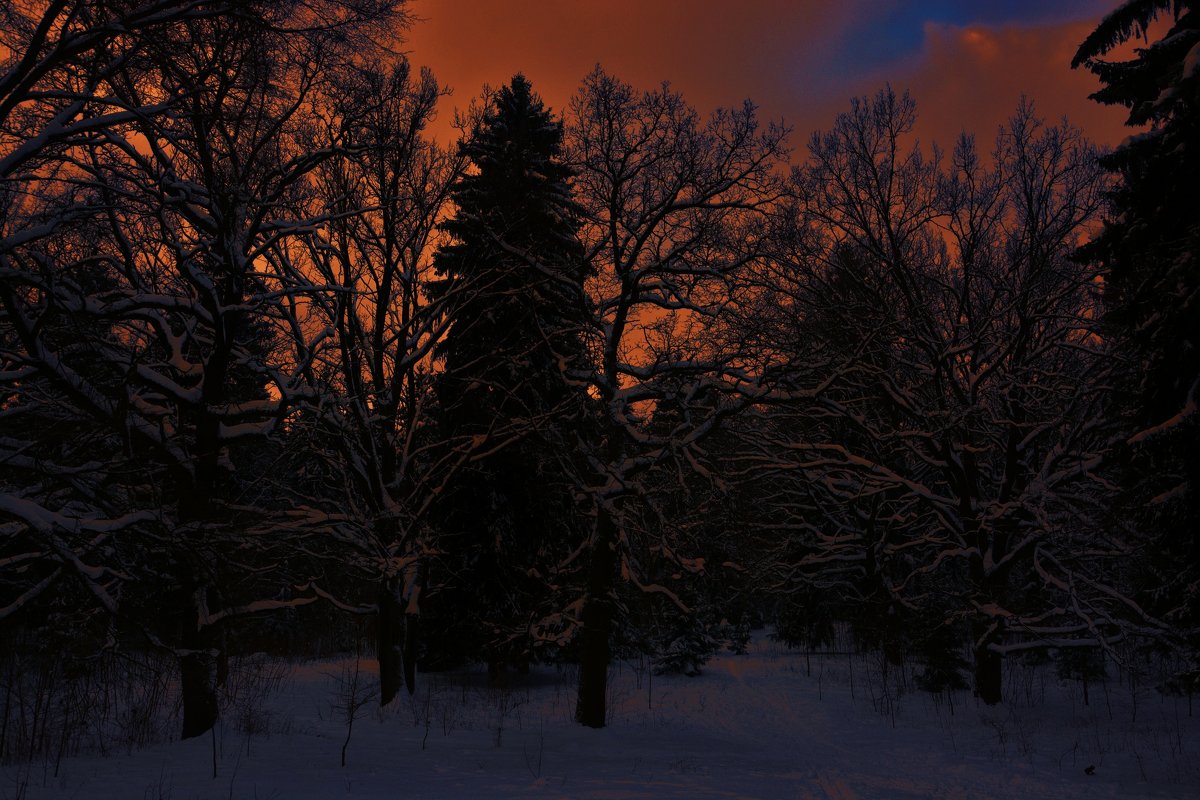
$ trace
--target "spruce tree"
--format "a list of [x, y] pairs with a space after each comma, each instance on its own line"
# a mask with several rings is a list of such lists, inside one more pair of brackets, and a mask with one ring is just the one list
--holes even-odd
[[550, 574], [571, 542], [574, 499], [571, 463], [586, 417], [586, 394], [571, 376], [587, 369], [583, 333], [588, 316], [583, 249], [577, 237], [579, 212], [571, 197], [571, 171], [561, 160], [562, 129], [522, 74], [498, 91], [460, 151], [470, 165], [451, 191], [457, 214], [443, 226], [451, 241], [437, 252], [433, 266], [441, 277], [429, 290], [446, 304], [452, 323], [438, 352], [443, 366], [436, 387], [446, 445], [470, 449], [473, 455], [440, 498], [437, 515], [441, 527], [440, 599], [430, 598], [440, 642], [429, 642], [428, 656], [459, 660], [480, 655], [493, 667], [530, 660], [538, 622], [551, 612]]
[[[1196, 630], [1200, 619], [1200, 469], [1195, 454], [1200, 445], [1196, 408], [1200, 395], [1200, 215], [1194, 193], [1200, 182], [1200, 11], [1192, 0], [1131, 0], [1106, 17], [1081, 46], [1072, 65], [1086, 65], [1103, 83], [1093, 100], [1129, 108], [1128, 126], [1145, 127], [1104, 158], [1103, 163], [1117, 178], [1109, 219], [1098, 237], [1082, 249], [1080, 256], [1103, 266], [1107, 331], [1128, 367], [1117, 397], [1125, 415], [1127, 447], [1121, 449], [1119, 510], [1146, 537], [1150, 571], [1138, 581], [1150, 594], [1141, 600], [1182, 629]], [[1149, 26], [1159, 15], [1171, 16], [1164, 36], [1135, 50], [1134, 59], [1109, 62], [1100, 58], [1135, 35], [1146, 36]], [[1200, 640], [1192, 639], [1193, 652], [1200, 650]]]

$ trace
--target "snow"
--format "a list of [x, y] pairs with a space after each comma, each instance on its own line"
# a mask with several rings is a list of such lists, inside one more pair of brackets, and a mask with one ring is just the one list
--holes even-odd
[[[1091, 686], [1091, 705], [1084, 708], [1079, 683], [1060, 683], [1049, 668], [1013, 670], [1007, 687], [1014, 702], [989, 709], [961, 691], [952, 698], [899, 688], [898, 678], [912, 678], [894, 667], [883, 681], [878, 657], [790, 652], [759, 635], [748, 654], [715, 657], [699, 678], [653, 676], [635, 662], [620, 665], [612, 675], [610, 727], [595, 731], [572, 723], [573, 691], [571, 670], [539, 667], [507, 689], [489, 688], [483, 671], [419, 676], [415, 697], [403, 694], [385, 711], [370, 703], [354, 722], [345, 768], [338, 766], [346, 732], [347, 692], [355, 679], [354, 658], [282, 665], [277, 690], [258, 705], [243, 700], [227, 707], [216, 735], [105, 757], [86, 755], [65, 759], [55, 775], [54, 763], [0, 767], [0, 797], [51, 798], [414, 798], [831, 798], [1186, 798], [1200, 794], [1200, 719], [1190, 716], [1187, 701], [1114, 680]], [[363, 660], [361, 681], [375, 664]]]
[[1196, 77], [1200, 72], [1200, 42], [1197, 42], [1188, 52], [1184, 59], [1181, 79], [1185, 80]]

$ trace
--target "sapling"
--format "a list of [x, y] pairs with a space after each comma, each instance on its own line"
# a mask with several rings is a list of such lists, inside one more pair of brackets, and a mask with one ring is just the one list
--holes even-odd
[[346, 767], [346, 753], [352, 736], [354, 723], [362, 714], [365, 708], [377, 698], [377, 690], [367, 685], [367, 680], [361, 671], [361, 649], [356, 649], [355, 661], [352, 668], [345, 666], [338, 678], [338, 687], [335, 701], [332, 705], [332, 710], [341, 716], [346, 725], [347, 733], [341, 749], [341, 766]]

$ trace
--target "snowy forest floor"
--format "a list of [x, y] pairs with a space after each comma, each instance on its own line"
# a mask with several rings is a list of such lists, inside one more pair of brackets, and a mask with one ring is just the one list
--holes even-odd
[[[654, 676], [636, 663], [621, 663], [612, 674], [610, 724], [603, 730], [584, 729], [573, 723], [573, 672], [541, 666], [504, 689], [490, 688], [482, 671], [418, 676], [418, 689], [381, 710], [374, 698], [373, 661], [350, 658], [293, 664], [259, 658], [240, 664], [241, 687], [227, 704], [215, 736], [41, 762], [0, 766], [0, 799], [77, 798], [131, 800], [353, 798], [830, 798], [1183, 798], [1200, 796], [1200, 710], [1192, 717], [1187, 698], [1165, 697], [1148, 687], [1135, 690], [1115, 679], [1090, 688], [1090, 705], [1083, 706], [1081, 683], [1058, 681], [1052, 667], [1011, 669], [1006, 687], [1012, 700], [992, 709], [977, 703], [967, 691], [935, 696], [911, 688], [911, 674], [892, 668], [884, 680], [879, 657], [796, 653], [759, 636], [746, 655], [723, 654], [711, 660], [700, 677]], [[344, 766], [339, 763], [347, 735], [346, 710], [358, 704]]]

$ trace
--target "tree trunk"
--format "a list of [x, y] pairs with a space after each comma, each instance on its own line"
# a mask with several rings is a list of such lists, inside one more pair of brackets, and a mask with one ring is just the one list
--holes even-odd
[[403, 663], [404, 677], [408, 692], [412, 696], [415, 691], [415, 675], [419, 637], [419, 614], [409, 613], [405, 617]]
[[990, 635], [981, 634], [982, 638], [977, 637], [974, 653], [975, 671], [975, 694], [988, 705], [994, 705], [1000, 702], [1002, 698], [1001, 678], [1002, 674], [1002, 658], [1000, 654], [990, 650], [989, 645], [993, 641], [995, 634]]
[[218, 713], [216, 690], [218, 665], [216, 655], [210, 647], [207, 633], [198, 630], [185, 632], [183, 643], [185, 654], [179, 656], [183, 717], [182, 739], [186, 739], [198, 736], [208, 731], [216, 724]]
[[597, 515], [596, 539], [593, 548], [581, 618], [582, 625], [579, 680], [576, 713], [576, 721], [588, 727], [601, 728], [606, 725], [606, 704], [607, 672], [611, 655], [610, 637], [613, 625], [613, 604], [612, 595], [617, 556], [617, 527], [611, 511], [601, 506]]
[[380, 585], [378, 601], [377, 640], [377, 655], [379, 667], [381, 705], [386, 706], [397, 694], [404, 683], [403, 656], [404, 634], [404, 612], [396, 580], [386, 579]]

